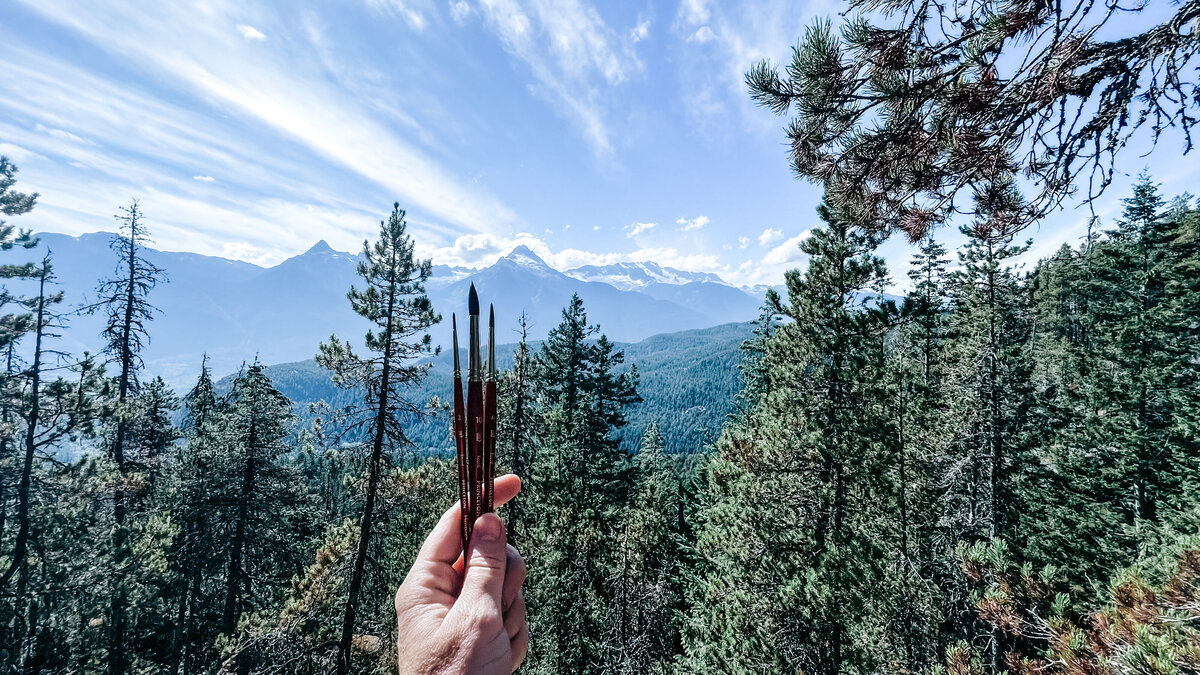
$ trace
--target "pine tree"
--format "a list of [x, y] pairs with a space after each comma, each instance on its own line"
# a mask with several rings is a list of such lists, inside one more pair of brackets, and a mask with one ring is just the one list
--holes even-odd
[[125, 572], [130, 560], [130, 533], [126, 523], [130, 503], [137, 495], [126, 493], [133, 485], [126, 481], [126, 474], [134, 468], [130, 463], [130, 434], [133, 401], [140, 390], [140, 375], [143, 365], [141, 354], [148, 343], [148, 325], [156, 311], [147, 296], [158, 284], [166, 281], [166, 273], [145, 258], [144, 249], [151, 242], [139, 204], [135, 199], [115, 216], [120, 226], [110, 246], [117, 255], [118, 264], [113, 277], [101, 282], [97, 289], [98, 301], [89, 307], [90, 312], [102, 312], [106, 319], [102, 336], [105, 341], [105, 352], [117, 368], [115, 392], [107, 437], [106, 453], [121, 477], [113, 492], [113, 515], [111, 600], [108, 620], [109, 638], [107, 665], [109, 675], [122, 675], [128, 670], [127, 611]]
[[1196, 85], [1190, 64], [1195, 55], [1194, 36], [1189, 28], [1200, 15], [1200, 1], [1179, 2], [1157, 25], [1121, 21], [1126, 14], [1101, 4], [1074, 4], [1068, 12], [1038, 1], [931, 3], [908, 0], [850, 0], [840, 34], [829, 20], [817, 20], [800, 40], [784, 73], [762, 60], [745, 75], [753, 99], [778, 115], [796, 111], [786, 128], [792, 168], [800, 176], [824, 185], [828, 199], [857, 224], [886, 232], [902, 230], [915, 242], [959, 212], [979, 213], [963, 202], [1008, 199], [1013, 175], [1027, 175], [1033, 198], [1020, 197], [984, 224], [991, 236], [1008, 236], [1058, 208], [1072, 192], [1077, 177], [1090, 174], [1088, 198], [1095, 198], [1110, 185], [1117, 157], [1139, 129], [1158, 139], [1170, 126], [1183, 128], [1182, 152], [1191, 150], [1190, 130], [1197, 121], [1190, 96]]
[[684, 667], [689, 672], [705, 672], [715, 668], [737, 673], [802, 670], [812, 674], [871, 668], [884, 662], [890, 647], [866, 636], [879, 634], [888, 619], [877, 610], [890, 605], [883, 589], [886, 549], [893, 545], [895, 489], [883, 467], [893, 459], [895, 431], [886, 414], [887, 391], [878, 368], [887, 315], [864, 302], [863, 292], [877, 287], [887, 277], [882, 261], [871, 253], [879, 240], [860, 232], [823, 205], [817, 211], [827, 226], [815, 229], [800, 246], [810, 257], [807, 272], [787, 272], [788, 302], [769, 291], [768, 300], [784, 319], [767, 346], [766, 366], [770, 390], [745, 419], [728, 424], [718, 444], [719, 456], [706, 468], [706, 508], [700, 516], [696, 547], [701, 557], [699, 575], [689, 592], [693, 614], [686, 634]]
[[339, 644], [337, 672], [345, 675], [350, 669], [351, 648], [366, 564], [379, 482], [386, 448], [390, 453], [403, 448], [409, 443], [400, 422], [402, 417], [421, 415], [421, 407], [403, 396], [403, 389], [422, 381], [428, 366], [413, 361], [431, 351], [431, 338], [425, 331], [440, 320], [424, 291], [424, 284], [431, 274], [431, 261], [414, 259], [412, 240], [406, 232], [405, 212], [396, 203], [389, 219], [381, 224], [379, 239], [374, 246], [364, 243], [363, 261], [358, 264], [358, 273], [366, 283], [363, 291], [353, 287], [348, 294], [353, 310], [370, 321], [377, 329], [367, 333], [366, 346], [375, 356], [358, 357], [349, 344], [333, 338], [322, 345], [317, 363], [333, 371], [337, 383], [356, 387], [365, 392], [364, 402], [357, 412], [364, 417], [358, 422], [368, 426], [371, 446], [367, 469], [368, 482], [359, 527], [356, 557], [352, 572]]

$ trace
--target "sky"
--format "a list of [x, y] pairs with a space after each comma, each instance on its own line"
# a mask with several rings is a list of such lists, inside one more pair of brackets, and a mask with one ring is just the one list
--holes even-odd
[[[757, 59], [785, 60], [808, 24], [844, 9], [836, 0], [764, 0], [752, 3], [554, 0], [433, 0], [78, 2], [67, 0], [0, 0], [0, 151], [20, 167], [17, 189], [41, 193], [36, 210], [11, 222], [23, 228], [74, 234], [113, 229], [118, 206], [138, 197], [159, 249], [190, 251], [273, 265], [324, 240], [339, 250], [358, 251], [397, 201], [406, 211], [418, 252], [441, 264], [480, 267], [524, 243], [557, 268], [645, 260], [685, 270], [712, 272], [738, 285], [781, 283], [784, 270], [804, 264], [798, 244], [815, 225], [820, 190], [789, 172], [782, 118], [751, 104], [742, 77]], [[1152, 157], [1140, 157], [1137, 143], [1118, 165], [1124, 175], [1093, 207], [1102, 217], [1114, 215], [1131, 176], [1148, 167], [1168, 195], [1197, 188], [1200, 161], [1182, 157], [1179, 143], [1164, 143]], [[1036, 240], [1031, 259], [1081, 237], [1090, 213], [1075, 202], [1028, 233]], [[881, 248], [899, 288], [911, 247], [898, 236]]]

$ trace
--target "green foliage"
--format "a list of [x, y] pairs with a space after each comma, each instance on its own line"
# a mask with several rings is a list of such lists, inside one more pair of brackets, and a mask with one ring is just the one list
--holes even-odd
[[[575, 297], [546, 341], [501, 349], [499, 465], [523, 476], [523, 491], [502, 513], [530, 568], [526, 592], [532, 642], [525, 672], [540, 673], [1061, 673], [1075, 675], [1194, 672], [1200, 665], [1197, 631], [1200, 502], [1200, 212], [1187, 194], [1168, 203], [1143, 176], [1112, 230], [1093, 229], [1078, 247], [1065, 246], [1026, 272], [1019, 263], [1029, 251], [985, 225], [1002, 203], [982, 201], [954, 267], [945, 248], [926, 237], [914, 255], [908, 295], [898, 305], [878, 294], [890, 279], [876, 249], [882, 239], [830, 205], [803, 246], [807, 267], [787, 274], [785, 294], [771, 293], [760, 320], [617, 345], [607, 340]], [[118, 248], [126, 275], [109, 296], [111, 374], [88, 355], [72, 359], [53, 348], [64, 324], [49, 259], [12, 271], [38, 287], [29, 297], [4, 296], [13, 310], [0, 386], [0, 672], [391, 673], [395, 670], [393, 594], [433, 522], [456, 498], [456, 473], [438, 400], [449, 390], [448, 373], [425, 334], [436, 316], [421, 292], [429, 264], [416, 260], [398, 207], [368, 251], [351, 304], [375, 324], [362, 355], [335, 338], [314, 362], [267, 367], [256, 362], [218, 383], [203, 363], [195, 386], [180, 400], [161, 379], [142, 374], [135, 354], [149, 336], [148, 269], [139, 269], [135, 234]], [[827, 31], [822, 54], [844, 59]]]

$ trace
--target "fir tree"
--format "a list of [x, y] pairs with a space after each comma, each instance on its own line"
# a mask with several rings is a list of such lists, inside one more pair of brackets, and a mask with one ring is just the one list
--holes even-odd
[[617, 372], [625, 357], [604, 337], [591, 341], [600, 329], [589, 323], [582, 301], [576, 295], [563, 311], [561, 323], [551, 330], [539, 353], [534, 367], [541, 411], [540, 438], [531, 473], [536, 477], [530, 484], [529, 499], [541, 517], [531, 533], [530, 565], [544, 570], [546, 582], [530, 590], [531, 630], [540, 636], [533, 643], [529, 666], [532, 672], [601, 672], [620, 666], [620, 647], [600, 639], [617, 616], [614, 598], [621, 516], [628, 494], [628, 460], [612, 433], [624, 423], [624, 407], [637, 400], [635, 372]]
[[895, 492], [882, 468], [893, 454], [894, 429], [883, 413], [887, 394], [877, 365], [886, 321], [882, 313], [864, 304], [862, 292], [877, 287], [887, 274], [880, 259], [871, 255], [878, 239], [858, 232], [824, 205], [817, 212], [826, 223], [800, 245], [810, 257], [807, 273], [787, 273], [788, 302], [771, 291], [767, 299], [785, 320], [767, 346], [768, 393], [744, 420], [728, 424], [718, 444], [719, 456], [708, 466], [706, 504], [696, 536], [701, 568], [690, 595], [693, 613], [686, 639], [685, 670], [701, 673], [716, 667], [730, 672], [801, 671], [831, 674], [880, 664], [888, 650], [863, 636], [877, 633], [887, 620], [872, 605], [889, 606], [882, 584]]
[[366, 472], [368, 476], [358, 534], [357, 550], [349, 587], [339, 645], [337, 672], [342, 675], [349, 671], [351, 648], [368, 553], [378, 487], [386, 450], [390, 453], [405, 447], [409, 442], [400, 423], [403, 416], [420, 416], [422, 407], [404, 397], [404, 389], [422, 381], [428, 365], [414, 363], [417, 358], [431, 351], [431, 339], [426, 330], [440, 320], [424, 291], [424, 284], [431, 274], [431, 261], [414, 259], [412, 240], [406, 232], [405, 212], [396, 203], [389, 219], [381, 224], [379, 239], [373, 247], [364, 241], [363, 261], [358, 264], [358, 273], [365, 282], [365, 289], [352, 288], [348, 294], [353, 310], [376, 327], [366, 335], [366, 347], [375, 355], [367, 357], [356, 356], [348, 342], [341, 342], [334, 338], [322, 345], [317, 363], [331, 370], [340, 385], [356, 387], [365, 392], [364, 404], [356, 411], [362, 418], [356, 423], [366, 425], [371, 446]]
[[651, 423], [646, 432], [639, 452], [633, 462], [633, 484], [622, 524], [619, 577], [615, 601], [618, 608], [616, 620], [609, 628], [621, 649], [620, 673], [660, 673], [668, 671], [679, 647], [678, 615], [682, 602], [677, 581], [682, 571], [680, 562], [682, 492], [681, 479], [672, 459], [665, 454], [664, 440], [656, 424]]

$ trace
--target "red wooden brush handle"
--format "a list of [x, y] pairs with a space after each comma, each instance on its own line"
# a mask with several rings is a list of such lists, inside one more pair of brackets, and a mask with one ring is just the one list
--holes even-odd
[[466, 412], [464, 408], [464, 402], [462, 382], [460, 377], [456, 377], [454, 381], [453, 402], [453, 431], [456, 448], [458, 471], [458, 488], [460, 500], [461, 521], [460, 525], [464, 556], [466, 553], [474, 521], [470, 517], [470, 511], [469, 498], [470, 494], [469, 465], [469, 457], [467, 451], [466, 426]]
[[484, 403], [485, 411], [484, 434], [485, 465], [484, 470], [484, 490], [483, 501], [484, 509], [491, 513], [494, 508], [495, 451], [497, 434], [497, 392], [495, 380], [488, 380], [484, 386]]
[[467, 391], [467, 444], [470, 469], [471, 519], [472, 523], [483, 514], [483, 478], [485, 473], [483, 432], [484, 428], [483, 387], [480, 381], [469, 381]]

